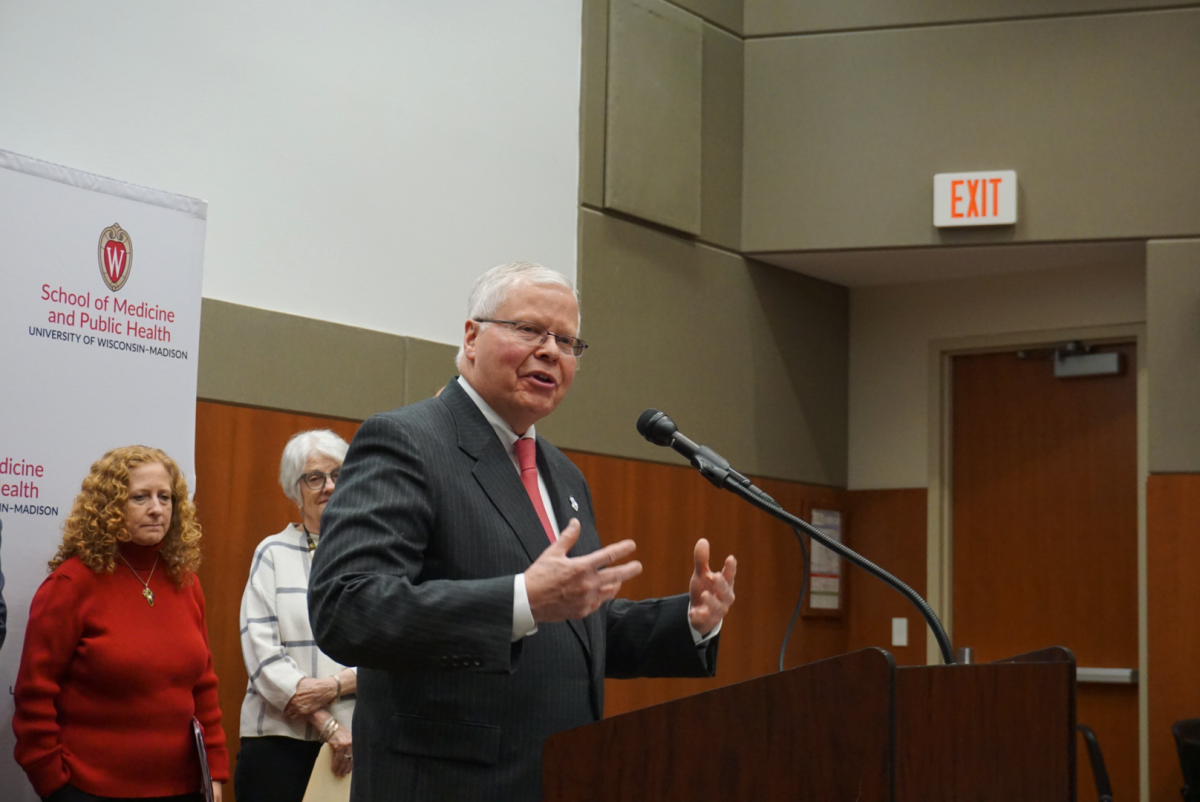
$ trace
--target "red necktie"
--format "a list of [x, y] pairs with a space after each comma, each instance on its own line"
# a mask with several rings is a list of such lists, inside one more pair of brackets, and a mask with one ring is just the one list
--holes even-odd
[[528, 494], [536, 512], [551, 543], [556, 542], [556, 535], [553, 530], [543, 502], [539, 487], [536, 460], [536, 441], [531, 438], [521, 438], [515, 442], [514, 447], [518, 460], [521, 480]]

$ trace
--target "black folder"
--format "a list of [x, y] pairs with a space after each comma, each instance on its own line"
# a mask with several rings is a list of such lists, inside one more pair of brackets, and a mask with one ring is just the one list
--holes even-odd
[[192, 729], [200, 767], [202, 789], [206, 802], [214, 802], [212, 780], [207, 758], [207, 753], [205, 745], [204, 730], [197, 718], [192, 717]]

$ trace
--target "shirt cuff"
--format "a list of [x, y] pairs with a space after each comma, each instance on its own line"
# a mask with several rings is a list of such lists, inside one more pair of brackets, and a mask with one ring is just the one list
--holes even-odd
[[513, 622], [511, 640], [515, 642], [527, 636], [537, 632], [537, 625], [534, 619], [526, 590], [524, 577], [523, 573], [515, 575], [514, 582], [513, 609]]
[[[703, 635], [691, 625], [689, 617], [688, 624], [694, 643], [698, 647], [702, 647], [718, 635], [724, 622], [719, 622], [707, 635]], [[691, 608], [689, 604], [689, 615]]]

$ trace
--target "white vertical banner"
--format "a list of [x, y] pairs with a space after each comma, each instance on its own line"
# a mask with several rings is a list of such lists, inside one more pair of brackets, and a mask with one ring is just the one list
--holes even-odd
[[91, 464], [109, 449], [134, 443], [160, 448], [180, 464], [193, 491], [197, 360], [207, 203], [148, 189], [0, 150], [0, 428], [0, 520], [3, 524], [0, 562], [6, 581], [3, 594], [8, 606], [8, 632], [0, 658], [0, 792], [3, 800], [36, 800], [36, 795], [13, 757], [12, 696], [32, 595], [44, 577], [61, 536], [61, 526]]

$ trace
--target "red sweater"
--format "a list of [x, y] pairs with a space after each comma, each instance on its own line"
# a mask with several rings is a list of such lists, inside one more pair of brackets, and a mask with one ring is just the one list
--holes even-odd
[[[116, 797], [165, 796], [195, 792], [200, 788], [200, 771], [189, 721], [194, 714], [203, 725], [210, 769], [214, 780], [228, 781], [228, 759], [205, 620], [205, 603], [198, 579], [177, 590], [160, 560], [150, 580], [154, 607], [142, 596], [143, 585], [119, 558], [115, 574], [96, 574], [74, 556], [52, 571], [33, 597], [15, 690], [15, 757], [42, 798], [68, 783], [93, 795]], [[157, 555], [157, 548], [124, 544], [121, 551], [145, 579]]]

